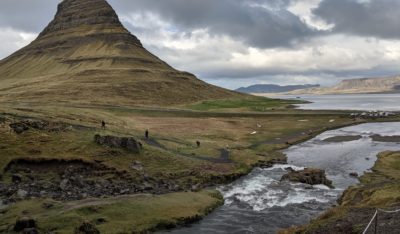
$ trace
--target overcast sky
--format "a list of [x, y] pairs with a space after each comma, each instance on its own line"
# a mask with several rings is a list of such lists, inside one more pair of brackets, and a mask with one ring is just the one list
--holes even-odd
[[[387, 76], [400, 74], [400, 0], [109, 0], [110, 4], [115, 8], [125, 26], [140, 39], [146, 48], [176, 68], [194, 73], [200, 78], [214, 84], [230, 88], [235, 88], [259, 83], [288, 84], [297, 84], [316, 83], [324, 85], [332, 85], [343, 79], [365, 77]], [[0, 60], [32, 41], [54, 16], [59, 0], [0, 0]]]

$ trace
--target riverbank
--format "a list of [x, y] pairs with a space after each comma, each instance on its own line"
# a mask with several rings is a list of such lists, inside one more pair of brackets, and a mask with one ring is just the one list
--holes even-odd
[[[329, 210], [306, 226], [286, 230], [281, 232], [282, 234], [297, 233], [313, 233], [317, 234], [322, 233], [344, 233], [361, 233], [369, 223], [374, 214], [376, 209], [392, 210], [396, 210], [400, 208], [400, 152], [384, 152], [378, 155], [378, 159], [371, 171], [360, 177], [360, 184], [349, 188], [345, 191], [338, 202], [339, 206]], [[400, 213], [393, 213], [393, 214], [381, 212], [378, 217], [378, 233], [393, 234], [397, 233], [400, 228], [400, 224], [398, 221], [400, 218]]]

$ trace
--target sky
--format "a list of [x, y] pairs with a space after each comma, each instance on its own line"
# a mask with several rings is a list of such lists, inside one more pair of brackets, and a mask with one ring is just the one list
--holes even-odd
[[[213, 84], [232, 89], [253, 84], [320, 84], [324, 86], [333, 85], [344, 79], [371, 77], [384, 77], [400, 74], [400, 0], [109, 0], [126, 28], [139, 38], [147, 49], [176, 68], [196, 74], [201, 79]], [[53, 18], [60, 0], [0, 0], [0, 59], [4, 58], [35, 39], [38, 34]]]

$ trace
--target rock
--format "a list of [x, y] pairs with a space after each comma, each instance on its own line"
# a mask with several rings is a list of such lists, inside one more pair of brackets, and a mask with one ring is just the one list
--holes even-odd
[[12, 182], [14, 183], [18, 183], [22, 182], [22, 175], [18, 174], [13, 174], [12, 177]]
[[39, 234], [38, 230], [35, 228], [27, 228], [23, 230], [22, 233], [23, 234]]
[[59, 187], [60, 189], [64, 191], [68, 189], [67, 188], [69, 184], [69, 180], [67, 179], [65, 179], [61, 181]]
[[16, 194], [17, 198], [21, 199], [25, 199], [27, 197], [28, 193], [27, 191], [20, 189], [19, 189]]
[[95, 142], [100, 145], [105, 146], [117, 148], [122, 148], [131, 151], [135, 153], [140, 153], [140, 146], [138, 142], [134, 138], [130, 137], [125, 137], [105, 136], [101, 136], [97, 134], [94, 139]]
[[132, 163], [131, 168], [134, 170], [139, 171], [143, 171], [143, 166], [141, 162], [137, 161], [136, 161]]
[[84, 221], [80, 226], [76, 228], [74, 234], [100, 234], [99, 230], [94, 225], [87, 221]]
[[198, 192], [202, 189], [201, 188], [200, 184], [195, 184], [197, 185], [193, 185], [191, 188], [191, 191], [194, 192]]
[[359, 175], [357, 174], [359, 173], [354, 172], [349, 174], [351, 177], [357, 177], [357, 179]]
[[20, 232], [26, 229], [35, 228], [36, 228], [36, 221], [34, 219], [27, 217], [23, 217], [19, 219], [15, 223], [13, 231]]
[[333, 188], [332, 181], [326, 178], [326, 175], [324, 170], [312, 168], [306, 168], [306, 169], [299, 171], [292, 171], [282, 176], [281, 181], [286, 180], [293, 182], [303, 183], [311, 185], [323, 184], [331, 188]]

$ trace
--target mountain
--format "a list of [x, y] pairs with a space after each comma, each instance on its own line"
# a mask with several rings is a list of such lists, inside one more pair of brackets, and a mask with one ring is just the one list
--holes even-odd
[[144, 48], [141, 42], [122, 25], [115, 11], [105, 0], [65, 0], [59, 4], [57, 13], [54, 19], [40, 34], [33, 42], [0, 62], [0, 101], [27, 102], [50, 102], [87, 103], [121, 105], [171, 105], [195, 102], [207, 99], [215, 99], [239, 97], [244, 95], [205, 83], [189, 73], [176, 70]]
[[270, 84], [257, 84], [247, 87], [242, 87], [236, 90], [236, 91], [244, 93], [277, 93], [288, 92], [301, 89], [320, 87], [320, 85], [294, 85], [282, 86]]
[[317, 88], [313, 88], [302, 90], [298, 90], [289, 93], [294, 94], [345, 94], [368, 93], [393, 93], [400, 92], [400, 76], [393, 76], [395, 77], [375, 78], [369, 78], [353, 79], [345, 80], [341, 81], [338, 85], [331, 87]]

